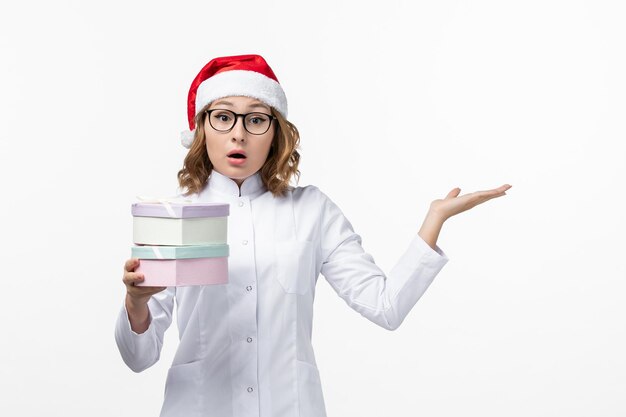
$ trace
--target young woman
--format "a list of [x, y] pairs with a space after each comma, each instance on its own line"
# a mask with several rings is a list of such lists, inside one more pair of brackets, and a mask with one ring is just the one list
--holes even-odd
[[190, 149], [178, 177], [185, 196], [193, 201], [229, 203], [229, 283], [225, 285], [168, 288], [133, 286], [144, 278], [134, 271], [140, 261], [132, 258], [125, 263], [123, 281], [128, 291], [116, 325], [116, 340], [124, 361], [132, 370], [139, 372], [153, 365], [159, 358], [164, 332], [171, 324], [173, 308], [176, 300], [180, 342], [167, 378], [162, 416], [205, 416], [320, 417], [326, 415], [320, 379], [311, 342], [315, 285], [320, 272], [347, 304], [366, 318], [390, 331], [397, 328], [448, 260], [435, 241], [446, 219], [492, 198], [502, 196], [510, 186], [459, 196], [460, 189], [455, 188], [443, 199], [434, 200], [420, 230], [390, 272], [386, 275], [362, 248], [361, 239], [338, 207], [315, 186], [293, 187], [289, 185], [291, 178], [299, 175], [298, 130], [287, 119], [287, 99], [275, 75], [263, 58], [255, 54], [216, 58], [207, 64], [191, 84], [188, 103], [189, 133], [182, 142]]

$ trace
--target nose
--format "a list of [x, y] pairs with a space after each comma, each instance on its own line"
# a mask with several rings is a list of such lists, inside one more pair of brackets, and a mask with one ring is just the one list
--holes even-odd
[[244, 126], [244, 116], [242, 115], [237, 115], [236, 118], [235, 123], [231, 131], [233, 141], [243, 141], [245, 138], [247, 133]]

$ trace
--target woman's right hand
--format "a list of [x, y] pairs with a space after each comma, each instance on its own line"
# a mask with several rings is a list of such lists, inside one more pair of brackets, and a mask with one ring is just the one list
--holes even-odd
[[150, 322], [148, 303], [151, 296], [166, 289], [168, 287], [135, 286], [135, 284], [144, 280], [143, 274], [134, 271], [139, 265], [139, 259], [133, 258], [126, 261], [124, 269], [123, 281], [127, 290], [125, 304], [132, 330], [138, 333], [143, 333], [148, 329]]
[[136, 258], [131, 258], [125, 262], [123, 281], [127, 290], [127, 298], [136, 306], [147, 303], [151, 296], [166, 289], [167, 287], [136, 286], [135, 284], [143, 281], [144, 277], [143, 274], [135, 272], [135, 270], [139, 265], [139, 260]]

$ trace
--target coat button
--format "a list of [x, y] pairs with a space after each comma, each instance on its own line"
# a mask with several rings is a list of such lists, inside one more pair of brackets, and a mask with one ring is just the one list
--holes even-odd
[[252, 290], [252, 286], [247, 286], [246, 289], [247, 291], [251, 291]]
[[250, 337], [248, 337], [247, 340], [248, 343], [251, 343], [253, 339]]
[[239, 207], [243, 207], [244, 203], [243, 201], [239, 201], [238, 205]]
[[243, 240], [242, 243], [243, 245], [247, 245], [248, 244], [248, 240]]
[[247, 390], [247, 391], [251, 393], [252, 391], [253, 393], [253, 388], [252, 387], [248, 387]]

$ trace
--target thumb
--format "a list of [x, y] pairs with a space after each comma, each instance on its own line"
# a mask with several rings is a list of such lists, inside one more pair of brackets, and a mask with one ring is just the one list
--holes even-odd
[[461, 189], [457, 187], [452, 190], [447, 194], [446, 199], [450, 198], [454, 198], [458, 196], [460, 193]]

